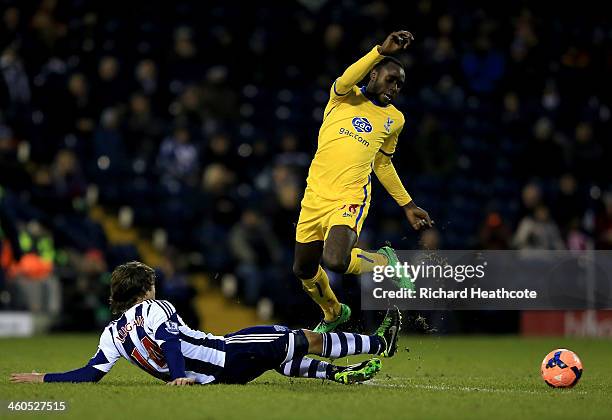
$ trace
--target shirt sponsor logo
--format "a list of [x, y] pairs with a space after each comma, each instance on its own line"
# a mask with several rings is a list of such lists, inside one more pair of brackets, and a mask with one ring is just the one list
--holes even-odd
[[356, 131], [360, 133], [362, 132], [366, 132], [367, 133], [372, 132], [372, 126], [370, 122], [364, 117], [354, 117], [352, 120], [352, 124]]
[[358, 134], [344, 128], [340, 128], [339, 133], [341, 135], [346, 135], [350, 137], [354, 138], [360, 143], [367, 147], [369, 147], [370, 143], [361, 136]]

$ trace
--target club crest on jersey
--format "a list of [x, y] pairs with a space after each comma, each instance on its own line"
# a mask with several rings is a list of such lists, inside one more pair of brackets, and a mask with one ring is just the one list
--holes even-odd
[[384, 127], [387, 133], [390, 133], [391, 129], [391, 125], [395, 122], [389, 117], [388, 116], [387, 121], [384, 125]]
[[354, 117], [352, 120], [352, 124], [356, 131], [359, 132], [366, 132], [368, 133], [372, 131], [372, 126], [370, 122], [364, 117]]
[[175, 335], [179, 333], [178, 324], [178, 323], [170, 321], [168, 321], [166, 322], [166, 326], [165, 328], [168, 333], [175, 334]]

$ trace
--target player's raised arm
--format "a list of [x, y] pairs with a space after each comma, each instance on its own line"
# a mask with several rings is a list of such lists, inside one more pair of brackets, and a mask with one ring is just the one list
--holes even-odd
[[393, 55], [407, 48], [414, 39], [413, 35], [407, 31], [398, 31], [390, 34], [385, 40], [381, 46], [374, 47], [369, 53], [347, 68], [343, 74], [334, 82], [333, 89], [334, 94], [340, 96], [346, 95], [352, 88], [370, 72], [375, 65], [388, 55]]

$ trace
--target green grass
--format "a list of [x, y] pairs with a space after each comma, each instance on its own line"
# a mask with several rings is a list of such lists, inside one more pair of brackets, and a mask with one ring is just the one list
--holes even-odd
[[[9, 384], [8, 379], [10, 372], [42, 371], [61, 371], [82, 366], [95, 351], [98, 337], [87, 335], [57, 335], [29, 339], [0, 340], [0, 400], [5, 404], [9, 401], [57, 400], [69, 402], [68, 412], [55, 414], [56, 418], [108, 419], [113, 417], [139, 419], [169, 417], [174, 419], [281, 418], [365, 419], [442, 418], [612, 418], [612, 341], [579, 339], [527, 339], [515, 337], [403, 337], [400, 343], [401, 350], [394, 359], [384, 359], [381, 373], [370, 384], [347, 386], [318, 380], [290, 379], [271, 372], [245, 386], [226, 385], [179, 388], [167, 387], [122, 360], [99, 384]], [[573, 349], [582, 359], [585, 369], [582, 379], [573, 390], [548, 389], [538, 374], [542, 358], [557, 346]], [[0, 411], [1, 418], [41, 418], [40, 413], [10, 414]]]

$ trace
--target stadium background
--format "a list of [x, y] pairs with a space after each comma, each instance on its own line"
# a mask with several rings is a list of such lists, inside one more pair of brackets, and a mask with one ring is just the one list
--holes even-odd
[[[612, 214], [610, 121], [612, 53], [612, 25], [605, 15], [592, 8], [581, 11], [534, 2], [343, 1], [307, 0], [234, 5], [224, 2], [0, 1], [0, 209], [1, 235], [0, 308], [34, 313], [37, 330], [96, 330], [110, 320], [107, 304], [109, 271], [124, 260], [141, 259], [159, 270], [159, 295], [174, 302], [189, 324], [217, 332], [259, 321], [267, 315], [294, 325], [313, 325], [319, 315], [291, 272], [294, 231], [307, 168], [316, 147], [317, 133], [331, 83], [346, 67], [395, 29], [412, 30], [417, 40], [401, 58], [407, 68], [407, 83], [397, 103], [407, 120], [394, 161], [410, 194], [437, 220], [436, 228], [419, 235], [411, 231], [398, 208], [379, 184], [375, 185], [373, 204], [360, 241], [363, 247], [376, 248], [388, 240], [397, 248], [484, 249], [610, 249], [612, 245]], [[478, 313], [437, 315], [440, 332], [516, 332], [519, 328], [519, 313]], [[334, 286], [349, 303], [358, 299], [355, 279], [333, 276]]]

